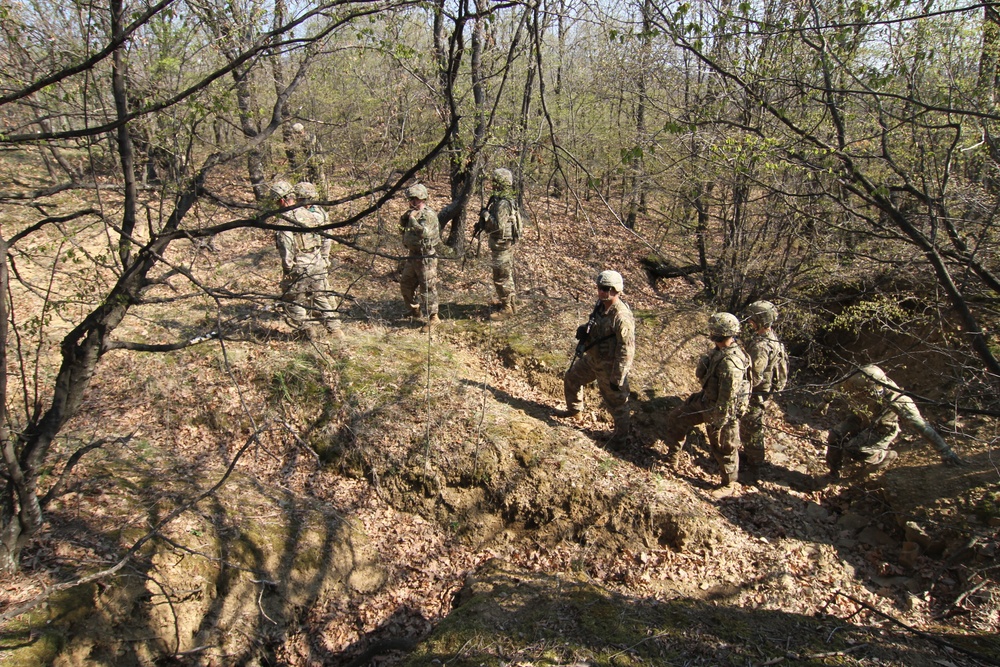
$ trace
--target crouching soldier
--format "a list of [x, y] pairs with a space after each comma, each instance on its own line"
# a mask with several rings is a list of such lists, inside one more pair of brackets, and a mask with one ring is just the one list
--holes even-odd
[[961, 465], [963, 461], [921, 415], [914, 402], [876, 365], [864, 365], [835, 388], [833, 398], [843, 398], [849, 414], [829, 432], [826, 460], [829, 471], [826, 481], [836, 481], [839, 477], [845, 454], [852, 459], [863, 461], [866, 465], [865, 472], [870, 473], [888, 467], [899, 455], [889, 448], [900, 432], [900, 419], [911, 426], [934, 447], [945, 464]]
[[739, 320], [731, 313], [714, 313], [708, 320], [709, 337], [715, 347], [701, 358], [696, 369], [696, 375], [703, 388], [669, 413], [664, 441], [672, 455], [676, 455], [687, 434], [698, 424], [705, 424], [712, 453], [721, 470], [721, 487], [731, 487], [738, 481], [740, 438], [740, 419], [748, 407], [751, 384], [751, 359], [737, 342], [740, 326]]

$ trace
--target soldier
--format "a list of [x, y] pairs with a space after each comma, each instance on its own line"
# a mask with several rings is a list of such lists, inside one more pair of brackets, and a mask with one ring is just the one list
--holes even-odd
[[888, 467], [898, 456], [897, 452], [888, 448], [900, 432], [899, 418], [913, 427], [936, 449], [944, 464], [959, 465], [963, 462], [932, 427], [924, 420], [912, 399], [902, 393], [901, 389], [885, 375], [882, 369], [875, 365], [864, 365], [835, 388], [835, 397], [843, 397], [850, 414], [829, 432], [826, 460], [829, 470], [827, 481], [837, 481], [845, 454], [854, 459], [863, 460], [866, 465], [865, 472], [870, 473]]
[[490, 319], [496, 321], [505, 319], [514, 314], [513, 300], [515, 287], [513, 276], [513, 247], [520, 235], [520, 212], [513, 186], [513, 175], [509, 169], [499, 168], [493, 171], [493, 192], [480, 214], [473, 236], [485, 231], [492, 256], [491, 264], [493, 281], [499, 302], [496, 311], [490, 314]]
[[[328, 291], [327, 274], [330, 239], [309, 230], [322, 224], [323, 217], [301, 205], [283, 216], [281, 222], [290, 222], [304, 229], [300, 232], [278, 231], [276, 240], [283, 271], [281, 286], [286, 315], [291, 325], [297, 330], [309, 332], [308, 315], [311, 310], [334, 337], [340, 339], [344, 338], [340, 320], [327, 295]], [[272, 183], [271, 190], [281, 207], [294, 206], [296, 202], [295, 192], [288, 182], [280, 180]]]
[[747, 409], [751, 387], [751, 359], [739, 345], [736, 338], [740, 328], [739, 320], [730, 313], [720, 312], [712, 315], [708, 320], [709, 337], [715, 347], [707, 354], [702, 356], [696, 368], [696, 376], [701, 383], [702, 390], [692, 395], [682, 404], [668, 414], [666, 433], [663, 438], [672, 455], [676, 455], [683, 440], [695, 425], [705, 423], [711, 450], [721, 470], [721, 484], [723, 488], [734, 486], [738, 480], [740, 439], [739, 420]]
[[[294, 192], [297, 199], [301, 202], [311, 202], [318, 199], [318, 189], [312, 182], [306, 181], [300, 181], [294, 187]], [[329, 216], [324, 208], [313, 203], [309, 203], [305, 205], [309, 212], [319, 216], [320, 221], [318, 226], [325, 226], [329, 221]], [[329, 257], [332, 246], [332, 241], [324, 237], [323, 249], [324, 257], [329, 267]]]
[[405, 262], [400, 280], [401, 291], [404, 301], [409, 307], [411, 318], [417, 319], [421, 318], [421, 303], [417, 293], [421, 293], [426, 304], [428, 318], [422, 330], [426, 332], [440, 322], [438, 314], [437, 273], [436, 249], [440, 242], [440, 229], [436, 213], [427, 205], [428, 195], [427, 188], [422, 184], [414, 184], [405, 191], [409, 200], [410, 210], [401, 216], [400, 227], [403, 243], [408, 251], [408, 257]]
[[749, 317], [747, 323], [753, 331], [746, 346], [753, 367], [753, 384], [748, 411], [740, 421], [740, 432], [743, 449], [743, 469], [751, 476], [756, 475], [765, 461], [764, 415], [772, 392], [784, 389], [788, 371], [787, 352], [771, 327], [779, 316], [776, 307], [768, 301], [756, 301], [748, 306]]
[[598, 301], [587, 323], [577, 329], [578, 346], [574, 360], [564, 377], [564, 390], [567, 409], [561, 416], [576, 416], [583, 408], [583, 387], [596, 380], [602, 397], [613, 417], [614, 425], [612, 440], [627, 437], [630, 425], [629, 387], [628, 374], [633, 362], [635, 350], [635, 321], [630, 308], [620, 297], [623, 290], [623, 278], [617, 271], [604, 270], [596, 278]]
[[305, 127], [301, 122], [296, 122], [291, 127], [294, 145], [291, 151], [292, 161], [291, 167], [293, 171], [305, 176], [312, 182], [325, 186], [326, 181], [322, 163], [321, 149], [318, 138], [313, 134], [307, 132]]

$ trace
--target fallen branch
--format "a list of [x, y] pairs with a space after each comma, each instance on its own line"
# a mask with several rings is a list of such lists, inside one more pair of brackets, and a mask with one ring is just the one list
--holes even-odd
[[862, 607], [920, 637], [937, 644], [966, 655], [987, 664], [1000, 666], [1000, 662], [995, 659], [964, 648], [934, 635], [921, 631], [886, 613], [881, 611], [870, 605], [838, 589], [837, 593]]

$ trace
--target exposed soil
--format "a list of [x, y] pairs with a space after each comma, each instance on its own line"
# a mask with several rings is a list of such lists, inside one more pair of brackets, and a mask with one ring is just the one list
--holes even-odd
[[[649, 248], [596, 207], [570, 211], [563, 201], [532, 201], [532, 226], [518, 246], [518, 312], [499, 325], [485, 318], [492, 293], [487, 256], [441, 261], [442, 326], [429, 337], [404, 319], [393, 259], [340, 248], [331, 284], [348, 295], [344, 305], [346, 342], [296, 340], [268, 298], [247, 298], [216, 310], [207, 298], [167, 312], [155, 306], [139, 307], [120, 332], [123, 339], [172, 340], [202, 333], [227, 321], [226, 343], [209, 343], [167, 355], [115, 352], [103, 361], [84, 410], [59, 446], [64, 458], [74, 444], [97, 437], [121, 437], [88, 456], [50, 513], [51, 524], [27, 552], [23, 573], [3, 584], [7, 610], [55, 584], [110, 565], [158, 519], [213, 485], [235, 460], [235, 472], [221, 489], [175, 519], [119, 576], [57, 594], [46, 606], [12, 620], [0, 637], [0, 663], [78, 665], [228, 664], [329, 665], [512, 665], [751, 664], [968, 665], [999, 662], [996, 422], [982, 418], [951, 425], [966, 436], [955, 444], [970, 466], [943, 468], [930, 450], [907, 433], [899, 444], [900, 461], [884, 473], [819, 488], [825, 432], [837, 418], [814, 411], [822, 371], [797, 362], [792, 384], [769, 413], [769, 467], [758, 482], [721, 497], [714, 492], [719, 473], [702, 439], [693, 434], [678, 460], [669, 460], [658, 438], [668, 409], [695, 389], [694, 364], [705, 348], [702, 328], [710, 309], [700, 302], [699, 285], [680, 278], [649, 285], [640, 263]], [[637, 315], [638, 352], [634, 372], [635, 432], [626, 445], [607, 447], [611, 419], [588, 388], [588, 410], [574, 420], [556, 417], [576, 327], [593, 308], [593, 275], [611, 267], [625, 274], [625, 298]], [[217, 239], [212, 250], [179, 243], [174, 252], [191, 260], [196, 275], [235, 291], [274, 295], [280, 271], [272, 239], [264, 232], [240, 232]], [[350, 237], [358, 245], [396, 252], [391, 210]], [[922, 395], [941, 396], [930, 374], [898, 378]]]

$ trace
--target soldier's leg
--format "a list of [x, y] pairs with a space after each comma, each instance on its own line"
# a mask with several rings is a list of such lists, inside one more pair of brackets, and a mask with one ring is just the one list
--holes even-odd
[[336, 309], [335, 299], [331, 299], [329, 295], [329, 286], [327, 278], [322, 276], [315, 279], [312, 287], [314, 291], [312, 293], [312, 306], [317, 315], [317, 318], [323, 323], [325, 328], [332, 333], [342, 332], [342, 328], [340, 319]]
[[422, 269], [422, 282], [424, 300], [426, 304], [428, 317], [437, 316], [439, 311], [437, 283], [438, 282], [437, 271], [437, 266], [438, 260], [435, 258], [427, 258], [423, 260]]
[[597, 375], [583, 357], [576, 360], [564, 376], [564, 391], [567, 409], [571, 413], [582, 411], [584, 404], [584, 386], [595, 380]]
[[738, 481], [740, 440], [739, 435], [739, 422], [735, 420], [729, 420], [720, 425], [707, 424], [706, 429], [713, 455], [719, 465], [721, 473], [721, 479], [723, 486], [728, 486]]
[[685, 403], [668, 412], [666, 429], [661, 437], [668, 449], [668, 456], [672, 458], [678, 455], [683, 441], [694, 427], [705, 422], [705, 410], [700, 400], [700, 393], [689, 397]]
[[514, 290], [513, 273], [513, 251], [507, 250], [493, 252], [491, 265], [494, 285], [501, 309], [511, 309]]
[[610, 385], [609, 372], [605, 369], [597, 374], [598, 388], [605, 403], [613, 418], [615, 434], [628, 434], [631, 422], [631, 407], [629, 403], [629, 386], [627, 377], [616, 392]]
[[764, 419], [766, 412], [766, 403], [761, 395], [752, 395], [750, 401], [749, 409], [740, 421], [740, 437], [744, 462], [751, 468], [758, 467], [764, 464], [765, 459]]
[[848, 452], [854, 453], [857, 458], [862, 458], [865, 464], [870, 466], [880, 464], [886, 459], [891, 444], [899, 434], [900, 428], [897, 419], [881, 420], [853, 438], [848, 442], [845, 448]]
[[282, 293], [281, 299], [288, 323], [295, 328], [305, 327], [308, 313], [305, 307], [307, 298], [303, 291], [302, 278], [290, 274], [282, 279], [280, 286]]
[[419, 283], [421, 262], [421, 259], [408, 259], [403, 263], [402, 272], [400, 278], [400, 286], [401, 292], [404, 302], [409, 308], [412, 315], [420, 316], [420, 302], [416, 295], [416, 289]]
[[830, 430], [827, 441], [826, 461], [829, 472], [832, 476], [838, 476], [842, 465], [846, 447], [848, 440], [865, 428], [861, 422], [854, 414], [848, 417]]

